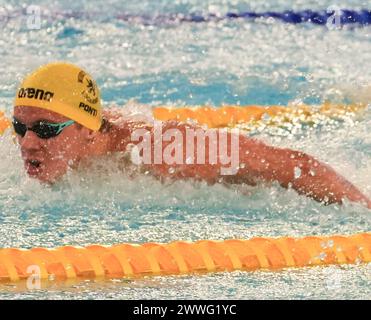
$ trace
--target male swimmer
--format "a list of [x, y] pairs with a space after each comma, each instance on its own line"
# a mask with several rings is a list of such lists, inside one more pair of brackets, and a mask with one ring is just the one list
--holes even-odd
[[[25, 168], [29, 176], [47, 183], [53, 183], [65, 174], [69, 168], [75, 168], [84, 160], [99, 156], [125, 151], [138, 145], [144, 141], [132, 138], [137, 129], [147, 132], [146, 138], [152, 153], [159, 143], [155, 136], [154, 125], [128, 119], [113, 111], [102, 110], [99, 90], [93, 79], [79, 67], [71, 64], [58, 62], [44, 65], [25, 78], [17, 92], [14, 107], [13, 127], [17, 136]], [[269, 146], [240, 133], [237, 150], [232, 150], [231, 141], [227, 144], [228, 152], [238, 152], [240, 167], [230, 175], [221, 174], [223, 164], [219, 158], [213, 163], [184, 163], [160, 161], [141, 164], [142, 169], [161, 179], [190, 179], [203, 180], [210, 184], [221, 182], [229, 184], [243, 183], [253, 185], [260, 181], [265, 182], [277, 181], [281, 186], [294, 189], [299, 193], [325, 203], [342, 203], [344, 199], [364, 204], [371, 209], [371, 201], [353, 185], [327, 165], [302, 152]], [[175, 129], [185, 139], [187, 130], [196, 126], [174, 121], [163, 123], [162, 132]], [[168, 140], [161, 142], [163, 152], [172, 143]], [[205, 150], [213, 147], [208, 139], [205, 139]], [[184, 149], [181, 155], [182, 160], [187, 157]], [[228, 133], [228, 141], [232, 140], [233, 133]], [[294, 172], [300, 168], [300, 175]]]

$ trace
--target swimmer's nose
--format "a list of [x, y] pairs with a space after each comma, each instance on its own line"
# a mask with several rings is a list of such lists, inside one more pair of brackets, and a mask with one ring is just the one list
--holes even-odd
[[29, 130], [28, 129], [24, 137], [20, 138], [19, 142], [20, 142], [21, 149], [24, 150], [30, 151], [33, 150], [39, 150], [41, 146], [42, 142], [42, 139], [37, 136], [33, 131]]

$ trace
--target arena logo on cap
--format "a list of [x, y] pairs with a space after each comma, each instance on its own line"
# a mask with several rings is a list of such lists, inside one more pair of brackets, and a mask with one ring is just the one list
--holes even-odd
[[25, 98], [42, 100], [49, 101], [49, 103], [52, 99], [54, 95], [54, 93], [49, 91], [45, 91], [41, 89], [33, 88], [20, 88], [18, 92], [18, 98]]

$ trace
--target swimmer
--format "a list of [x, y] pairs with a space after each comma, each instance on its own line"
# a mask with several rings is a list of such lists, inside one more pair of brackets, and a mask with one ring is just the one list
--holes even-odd
[[[29, 176], [45, 183], [54, 183], [64, 175], [69, 168], [76, 168], [87, 159], [115, 153], [125, 153], [128, 149], [142, 145], [146, 138], [152, 156], [159, 146], [164, 153], [171, 145], [172, 139], [163, 139], [160, 144], [156, 138], [155, 125], [127, 118], [112, 110], [102, 110], [99, 89], [91, 76], [77, 66], [68, 63], [56, 62], [41, 67], [25, 78], [16, 94], [12, 123], [15, 131], [26, 171]], [[341, 204], [344, 199], [364, 204], [371, 209], [371, 201], [352, 184], [327, 165], [307, 154], [289, 149], [269, 146], [260, 141], [250, 138], [243, 134], [238, 134], [237, 150], [233, 150], [232, 138], [235, 133], [229, 132], [226, 146], [228, 153], [237, 152], [239, 163], [238, 169], [230, 175], [221, 175], [224, 163], [218, 157], [216, 162], [207, 163], [211, 155], [207, 153], [205, 163], [186, 163], [158, 161], [151, 160], [140, 165], [141, 169], [160, 179], [189, 179], [202, 180], [208, 183], [243, 184], [255, 185], [259, 182], [277, 182], [285, 188], [292, 188], [299, 193], [326, 204], [337, 203]], [[206, 130], [193, 124], [181, 123], [174, 121], [167, 121], [161, 127], [162, 133], [176, 129], [180, 135], [182, 144], [186, 146], [187, 129]], [[132, 139], [136, 132], [146, 132], [142, 139]], [[214, 147], [209, 139], [205, 139], [205, 150]], [[182, 149], [179, 159], [187, 159], [186, 151]], [[195, 160], [199, 151], [195, 149]], [[217, 137], [217, 145], [221, 138]], [[142, 148], [141, 155], [145, 154]]]

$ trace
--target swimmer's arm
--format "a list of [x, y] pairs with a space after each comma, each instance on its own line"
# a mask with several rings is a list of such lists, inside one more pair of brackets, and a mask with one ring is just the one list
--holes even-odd
[[[365, 204], [371, 209], [371, 201], [363, 194], [351, 183], [343, 177], [337, 173], [329, 166], [302, 152], [268, 146], [263, 143], [251, 139], [247, 139], [240, 153], [240, 161], [246, 163], [245, 171], [248, 176], [266, 181], [278, 181], [280, 185], [287, 188], [291, 187], [299, 193], [310, 197], [320, 202], [341, 204], [345, 198], [355, 202], [361, 202]], [[249, 150], [248, 155], [242, 150]]]

